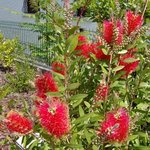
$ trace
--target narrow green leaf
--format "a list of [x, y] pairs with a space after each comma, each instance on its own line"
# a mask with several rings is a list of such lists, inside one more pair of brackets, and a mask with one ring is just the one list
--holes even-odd
[[90, 144], [91, 142], [91, 135], [85, 127], [84, 132], [85, 136], [88, 143]]
[[84, 115], [84, 111], [82, 107], [83, 106], [79, 106], [79, 112], [80, 116], [83, 116]]
[[84, 101], [84, 105], [85, 104], [87, 108], [90, 108], [91, 105], [86, 101]]
[[124, 66], [118, 66], [114, 68], [113, 67], [112, 71], [115, 72], [120, 70], [124, 68]]
[[128, 137], [128, 141], [131, 141], [137, 138], [139, 136], [137, 135], [131, 135]]
[[71, 54], [72, 52], [76, 47], [78, 43], [78, 35], [72, 35], [67, 39], [66, 43], [67, 49], [68, 49]]
[[119, 54], [124, 54], [128, 52], [127, 50], [122, 50], [117, 53]]
[[99, 148], [95, 145], [93, 145], [92, 148], [94, 150], [99, 150]]
[[64, 79], [64, 76], [62, 74], [54, 72], [52, 72], [53, 75], [58, 77], [60, 79]]
[[104, 48], [101, 49], [106, 56], [108, 53], [106, 49]]
[[80, 83], [76, 82], [78, 83], [73, 83], [69, 85], [67, 89], [69, 90], [73, 90], [78, 88], [80, 85]]
[[150, 150], [150, 147], [146, 146], [136, 146], [132, 147], [136, 149], [134, 150]]
[[78, 148], [79, 148], [79, 149], [84, 147], [80, 144], [67, 144], [66, 146], [70, 148], [74, 148], [72, 149]]
[[107, 75], [108, 73], [108, 71], [101, 65], [102, 72]]
[[78, 99], [80, 100], [76, 100], [73, 104], [73, 106], [72, 104], [73, 108], [77, 107], [83, 100], [84, 99]]
[[47, 96], [58, 97], [62, 97], [63, 95], [59, 92], [47, 92], [46, 94]]
[[89, 95], [87, 94], [76, 94], [78, 95], [74, 95], [69, 99], [73, 100], [76, 100], [83, 99]]
[[129, 63], [131, 63], [137, 61], [137, 59], [133, 58], [128, 58], [124, 60], [124, 62]]

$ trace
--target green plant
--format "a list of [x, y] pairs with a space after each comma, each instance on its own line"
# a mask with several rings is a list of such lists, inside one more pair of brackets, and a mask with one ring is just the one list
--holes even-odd
[[12, 63], [13, 64], [15, 56], [16, 49], [17, 47], [17, 43], [18, 43], [16, 39], [10, 40], [8, 39], [4, 39], [3, 35], [1, 33], [0, 36], [0, 63], [5, 67], [11, 67]]
[[14, 71], [12, 73], [8, 73], [6, 74], [7, 82], [9, 83], [7, 83], [12, 90], [11, 92], [28, 92], [28, 91], [33, 89], [33, 88], [30, 82], [32, 82], [34, 80], [35, 74], [35, 69], [31, 67], [28, 63], [28, 62], [23, 63], [17, 62], [16, 61]]

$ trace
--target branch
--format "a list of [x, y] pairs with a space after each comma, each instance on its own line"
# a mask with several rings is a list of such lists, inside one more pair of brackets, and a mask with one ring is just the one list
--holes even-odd
[[142, 14], [142, 18], [143, 18], [148, 5], [148, 1], [150, 0], [146, 0], [145, 3], [144, 9]]

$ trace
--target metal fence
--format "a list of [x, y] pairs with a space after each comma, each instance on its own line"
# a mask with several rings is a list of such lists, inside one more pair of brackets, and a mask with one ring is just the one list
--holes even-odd
[[[52, 56], [54, 56], [54, 54], [50, 54], [52, 53], [50, 51], [43, 48], [44, 42], [44, 40], [39, 40], [40, 33], [36, 32], [35, 32], [28, 26], [24, 26], [23, 23], [16, 22], [0, 21], [0, 31], [4, 36], [6, 38], [10, 39], [17, 38], [24, 47], [24, 52], [27, 56], [28, 58], [32, 58], [30, 59], [39, 62], [37, 63], [39, 66], [39, 63], [43, 64], [50, 65], [50, 61]], [[95, 35], [95, 32], [89, 31], [90, 34], [89, 35], [92, 40], [93, 38], [93, 32]], [[52, 44], [51, 42], [50, 46]]]
[[34, 58], [34, 61], [38, 61], [38, 63], [40, 62], [49, 65], [50, 61], [50, 52], [46, 51], [44, 57], [40, 56], [44, 41], [43, 40], [39, 40], [40, 33], [36, 32], [33, 31], [30, 27], [24, 26], [23, 27], [23, 23], [16, 22], [0, 21], [0, 31], [4, 36], [7, 40], [7, 38], [10, 39], [17, 38], [22, 45], [23, 45], [24, 49], [24, 54], [25, 54], [32, 59]]

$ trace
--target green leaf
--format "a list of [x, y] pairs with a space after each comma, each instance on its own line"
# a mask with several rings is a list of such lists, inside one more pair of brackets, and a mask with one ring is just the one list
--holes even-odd
[[52, 73], [53, 75], [58, 77], [60, 79], [64, 79], [64, 76], [62, 74], [58, 73], [52, 71]]
[[139, 137], [137, 136], [139, 135], [131, 135], [128, 137], [128, 141], [131, 141]]
[[93, 145], [92, 148], [94, 150], [99, 150], [99, 148], [95, 145]]
[[110, 79], [113, 81], [113, 82], [120, 78], [121, 76], [125, 74], [125, 71], [122, 71], [116, 74], [115, 75], [115, 76]]
[[91, 142], [91, 135], [85, 127], [84, 132], [85, 136], [88, 143], [89, 145]]
[[127, 50], [122, 50], [117, 53], [119, 54], [124, 54], [128, 52]]
[[124, 60], [124, 62], [129, 63], [131, 63], [137, 61], [139, 59], [132, 58], [128, 58]]
[[47, 96], [58, 97], [62, 97], [63, 95], [59, 92], [47, 92], [46, 94]]
[[75, 34], [73, 33], [79, 29], [79, 26], [76, 26], [72, 27], [69, 31], [69, 33], [70, 35]]
[[139, 86], [140, 87], [146, 87], [144, 88], [150, 87], [150, 84], [149, 86], [148, 82], [141, 82]]
[[85, 104], [87, 108], [90, 108], [91, 105], [86, 101], [84, 101], [84, 105]]
[[76, 82], [78, 83], [73, 83], [69, 85], [67, 89], [69, 90], [73, 90], [78, 88], [80, 85], [80, 83]]
[[86, 121], [91, 118], [97, 116], [94, 112], [93, 113], [85, 114], [84, 116], [80, 117], [73, 121], [74, 124], [80, 124], [84, 122], [85, 121]]
[[83, 116], [84, 115], [84, 111], [82, 107], [83, 106], [79, 106], [79, 112], [80, 116]]
[[113, 67], [112, 71], [115, 72], [120, 70], [124, 68], [124, 66], [118, 66], [114, 68]]
[[77, 100], [72, 104], [73, 108], [77, 107], [83, 100], [84, 99], [80, 99], [78, 100]]
[[66, 46], [70, 53], [72, 53], [72, 50], [73, 52], [76, 47], [77, 47], [78, 41], [78, 35], [72, 35], [67, 39], [66, 44]]
[[78, 95], [73, 95], [70, 99], [71, 102], [73, 107], [74, 108], [80, 104], [83, 100], [83, 99], [89, 95], [85, 94], [76, 94]]
[[78, 147], [79, 149], [84, 147], [80, 144], [67, 144], [66, 146], [70, 148], [76, 149], [75, 148], [77, 149]]
[[104, 48], [101, 49], [106, 56], [108, 53], [106, 49]]
[[108, 71], [101, 65], [102, 72], [107, 75], [108, 73]]
[[76, 94], [78, 95], [74, 95], [69, 99], [73, 100], [76, 100], [83, 99], [89, 95], [87, 94]]
[[134, 150], [150, 150], [150, 147], [144, 146], [136, 146], [132, 147], [136, 149]]

